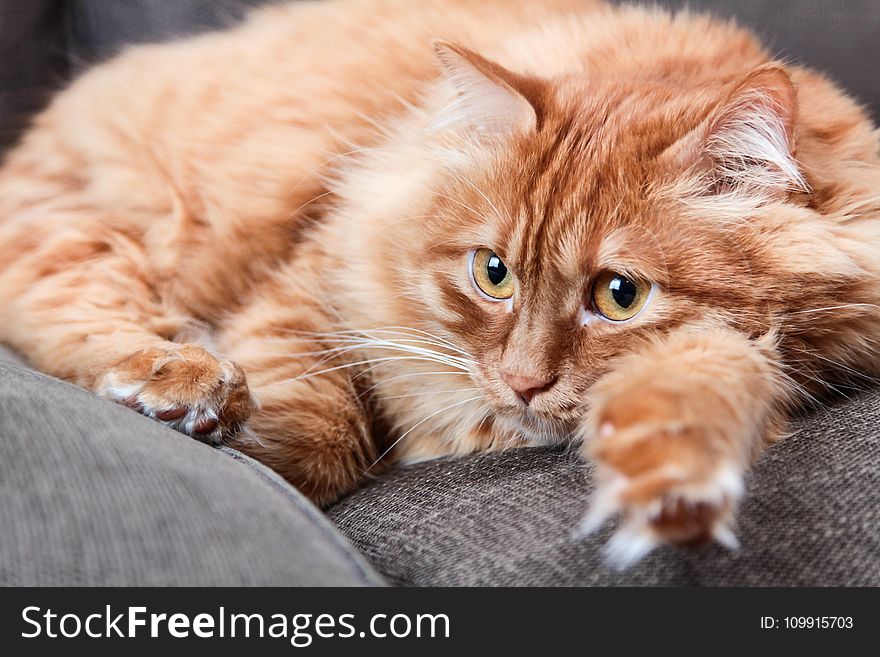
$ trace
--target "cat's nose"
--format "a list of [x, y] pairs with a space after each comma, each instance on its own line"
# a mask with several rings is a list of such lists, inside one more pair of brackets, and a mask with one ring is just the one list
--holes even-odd
[[536, 395], [549, 389], [557, 380], [557, 376], [536, 377], [502, 372], [501, 375], [502, 380], [509, 385], [516, 395], [524, 404], [528, 405]]

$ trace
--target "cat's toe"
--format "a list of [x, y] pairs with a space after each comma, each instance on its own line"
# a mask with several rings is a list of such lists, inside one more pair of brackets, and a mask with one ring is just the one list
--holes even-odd
[[715, 541], [732, 549], [738, 546], [734, 531], [735, 508], [743, 492], [742, 476], [735, 467], [723, 466], [708, 476], [689, 477], [671, 467], [665, 472], [648, 473], [637, 477], [630, 477], [606, 467], [599, 467], [598, 484], [588, 512], [580, 525], [580, 533], [586, 535], [598, 529], [605, 521], [614, 516], [620, 516], [620, 524], [605, 549], [606, 558], [614, 567], [623, 568], [630, 566], [661, 545], [670, 544], [694, 547]]
[[715, 541], [731, 547], [737, 545], [733, 529], [736, 507], [743, 493], [743, 466], [732, 456], [717, 448], [716, 436], [706, 427], [642, 418], [637, 421], [601, 425], [590, 446], [591, 456], [597, 465], [596, 488], [589, 510], [580, 527], [581, 534], [591, 533], [611, 517], [620, 516], [620, 526], [605, 550], [609, 560], [616, 567], [625, 567], [639, 560], [659, 545], [670, 544], [693, 546]]
[[157, 411], [156, 414], [156, 418], [163, 421], [171, 421], [180, 419], [187, 414], [188, 410], [186, 407], [181, 406], [165, 410]]
[[[220, 422], [217, 411], [202, 404], [198, 404], [188, 408], [176, 408], [172, 411], [154, 410], [150, 409], [149, 405], [143, 407], [142, 414], [146, 415], [175, 430], [207, 443], [216, 445], [222, 443], [224, 437], [231, 436], [240, 428], [240, 422], [232, 426], [228, 427]], [[184, 411], [180, 415], [180, 410]]]
[[713, 399], [693, 392], [685, 394], [663, 381], [635, 392], [627, 388], [616, 390], [598, 402], [588, 424], [584, 452], [596, 465], [596, 488], [587, 514], [580, 526], [580, 534], [591, 533], [612, 517], [619, 517], [619, 524], [605, 551], [614, 566], [625, 567], [639, 560], [658, 546], [669, 544], [693, 546], [714, 541], [730, 547], [737, 546], [733, 529], [736, 509], [744, 491], [744, 474], [749, 455], [740, 446], [748, 444], [742, 433], [751, 429], [711, 410], [718, 407]]
[[218, 444], [240, 430], [256, 405], [247, 385], [246, 378], [240, 367], [215, 355], [196, 345], [181, 345], [164, 349], [152, 349], [137, 353], [116, 366], [103, 377], [98, 389], [99, 394], [125, 405], [171, 428], [210, 444]]
[[219, 425], [218, 419], [214, 417], [203, 417], [193, 424], [193, 433], [201, 435], [212, 433]]

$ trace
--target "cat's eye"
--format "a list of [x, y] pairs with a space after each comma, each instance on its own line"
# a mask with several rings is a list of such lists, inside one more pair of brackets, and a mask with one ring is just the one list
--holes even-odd
[[595, 280], [592, 290], [592, 303], [594, 311], [606, 319], [618, 322], [624, 321], [634, 318], [645, 306], [649, 298], [652, 286], [649, 282], [630, 278], [622, 274], [611, 271], [601, 273]]
[[478, 290], [493, 300], [501, 301], [511, 298], [514, 292], [514, 285], [513, 276], [505, 264], [495, 252], [487, 248], [479, 248], [472, 252], [470, 267], [472, 279]]

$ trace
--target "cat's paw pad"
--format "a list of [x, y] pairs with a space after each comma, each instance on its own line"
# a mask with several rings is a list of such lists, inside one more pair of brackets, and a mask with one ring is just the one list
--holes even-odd
[[174, 429], [210, 444], [219, 444], [224, 438], [237, 432], [248, 418], [255, 406], [255, 401], [248, 388], [244, 372], [237, 365], [212, 354], [200, 346], [185, 344], [167, 348], [153, 348], [141, 351], [124, 360], [103, 376], [98, 387], [99, 394], [125, 405]]
[[636, 562], [660, 545], [672, 544], [693, 546], [715, 541], [732, 548], [738, 546], [733, 529], [736, 507], [744, 491], [742, 466], [719, 448], [718, 436], [710, 434], [711, 429], [669, 422], [641, 421], [618, 425], [605, 420], [588, 449], [597, 465], [596, 486], [589, 510], [578, 532], [583, 536], [594, 531], [612, 516], [620, 516], [620, 526], [606, 547], [606, 556], [613, 566], [624, 568]]

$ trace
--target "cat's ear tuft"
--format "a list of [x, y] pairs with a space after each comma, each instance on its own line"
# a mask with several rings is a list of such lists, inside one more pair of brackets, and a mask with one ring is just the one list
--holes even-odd
[[455, 95], [453, 102], [441, 110], [432, 127], [434, 131], [461, 130], [484, 137], [503, 137], [518, 133], [524, 134], [536, 129], [537, 117], [535, 108], [518, 87], [526, 84], [526, 80], [502, 67], [463, 47], [443, 41], [434, 41], [434, 49], [445, 79], [454, 87]]
[[769, 192], [808, 191], [808, 186], [799, 169], [794, 155], [795, 125], [797, 113], [797, 95], [791, 79], [782, 67], [768, 64], [755, 70], [727, 96], [700, 127], [668, 150], [663, 157], [708, 167], [716, 179], [741, 188], [759, 188]]

